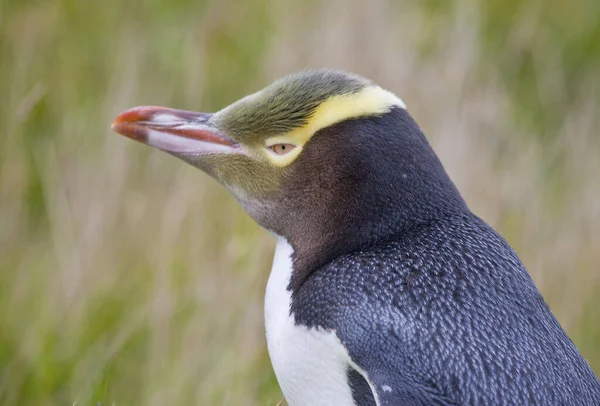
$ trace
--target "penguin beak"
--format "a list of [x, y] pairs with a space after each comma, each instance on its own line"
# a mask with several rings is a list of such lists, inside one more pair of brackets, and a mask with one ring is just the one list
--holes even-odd
[[195, 112], [155, 106], [142, 106], [130, 109], [119, 115], [112, 124], [111, 129], [119, 134], [178, 156], [200, 155], [211, 153], [243, 153], [239, 143], [222, 133], [209, 122], [212, 114]]

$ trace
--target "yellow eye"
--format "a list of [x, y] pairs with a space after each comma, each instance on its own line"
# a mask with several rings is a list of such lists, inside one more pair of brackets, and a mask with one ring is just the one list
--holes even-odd
[[271, 146], [268, 147], [274, 154], [279, 155], [284, 155], [290, 152], [294, 149], [296, 148], [296, 146], [292, 144], [282, 143], [278, 144], [275, 144]]

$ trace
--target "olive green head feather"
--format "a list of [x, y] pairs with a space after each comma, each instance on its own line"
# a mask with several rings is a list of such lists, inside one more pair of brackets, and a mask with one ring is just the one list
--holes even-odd
[[240, 100], [225, 108], [214, 115], [211, 120], [216, 126], [229, 135], [240, 140], [263, 141], [274, 135], [281, 135], [300, 127], [305, 126], [320, 104], [329, 99], [341, 96], [354, 94], [368, 86], [374, 86], [370, 81], [356, 75], [333, 70], [310, 70], [293, 74], [276, 81], [264, 89]]

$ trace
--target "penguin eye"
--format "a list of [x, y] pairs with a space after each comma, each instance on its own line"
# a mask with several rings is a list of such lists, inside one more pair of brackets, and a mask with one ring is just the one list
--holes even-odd
[[278, 144], [275, 144], [267, 148], [272, 151], [274, 154], [279, 155], [284, 155], [290, 152], [294, 149], [296, 148], [296, 146], [292, 144], [282, 143]]

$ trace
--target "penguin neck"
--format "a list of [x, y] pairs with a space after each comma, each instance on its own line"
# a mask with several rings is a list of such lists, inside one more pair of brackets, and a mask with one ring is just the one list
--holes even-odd
[[[325, 145], [316, 145], [316, 151], [338, 150], [339, 154], [334, 160], [338, 177], [327, 175], [328, 167], [316, 168], [324, 179], [333, 179], [321, 193], [319, 205], [304, 206], [296, 213], [297, 217], [303, 219], [301, 227], [295, 228], [286, 238], [294, 249], [293, 270], [289, 287], [293, 291], [299, 288], [313, 272], [340, 256], [380, 243], [400, 238], [408, 230], [436, 220], [461, 214], [469, 210], [441, 163], [419, 128], [405, 109], [396, 108], [382, 116], [358, 119], [343, 122], [329, 128], [314, 141]], [[316, 162], [326, 161], [317, 157]]]

